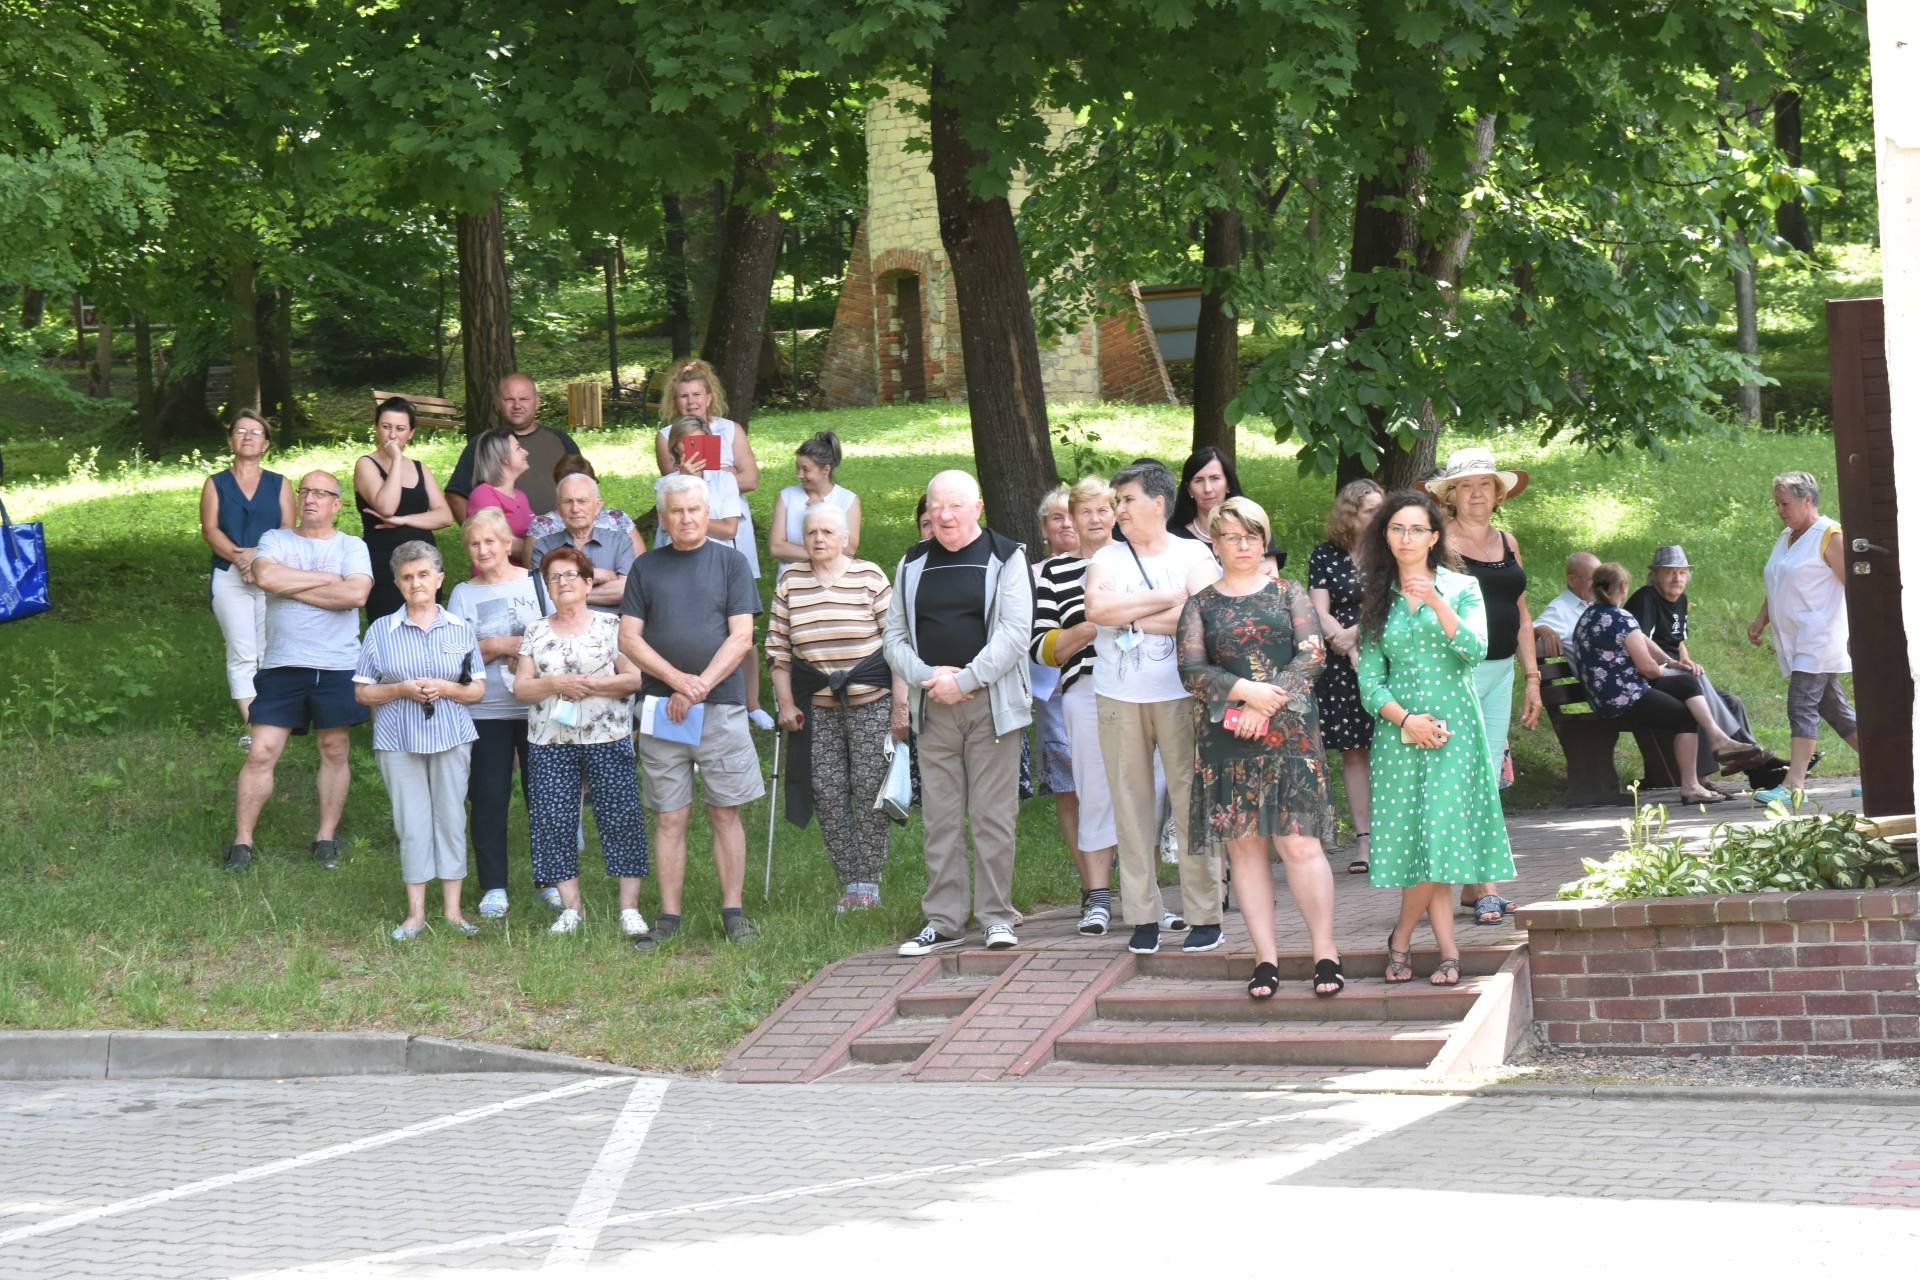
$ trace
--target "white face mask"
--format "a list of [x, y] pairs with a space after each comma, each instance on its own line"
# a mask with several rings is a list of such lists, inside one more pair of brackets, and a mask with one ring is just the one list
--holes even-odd
[[1114, 638], [1114, 644], [1120, 653], [1125, 654], [1130, 653], [1139, 646], [1143, 639], [1143, 634], [1135, 627], [1131, 625], [1117, 632]]

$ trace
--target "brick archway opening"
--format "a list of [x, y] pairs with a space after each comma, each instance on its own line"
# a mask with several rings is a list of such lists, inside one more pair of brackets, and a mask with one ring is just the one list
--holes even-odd
[[927, 356], [929, 333], [924, 272], [910, 269], [895, 269], [880, 276], [876, 293], [879, 380], [878, 395], [880, 403], [925, 402], [931, 389]]

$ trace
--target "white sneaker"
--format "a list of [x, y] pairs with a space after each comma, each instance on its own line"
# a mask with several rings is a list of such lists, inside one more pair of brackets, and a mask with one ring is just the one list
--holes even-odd
[[1078, 926], [1078, 932], [1083, 935], [1094, 936], [1104, 935], [1109, 929], [1111, 917], [1110, 907], [1105, 906], [1089, 905], [1085, 910]]
[[627, 937], [636, 937], [649, 931], [648, 923], [638, 909], [623, 909], [619, 916], [620, 927]]
[[1004, 924], [991, 924], [985, 929], [985, 948], [992, 950], [1002, 950], [1011, 948], [1017, 944], [1018, 940], [1012, 928]]
[[562, 909], [560, 914], [550, 928], [550, 933], [557, 934], [570, 934], [578, 930], [584, 920], [581, 913], [570, 908]]
[[964, 936], [951, 936], [940, 934], [932, 923], [927, 923], [920, 932], [900, 945], [897, 954], [909, 957], [923, 956], [933, 952], [961, 947], [965, 941]]
[[1188, 923], [1180, 914], [1168, 911], [1164, 913], [1160, 923], [1160, 928], [1164, 931], [1179, 931], [1188, 929]]
[[494, 889], [486, 892], [478, 904], [478, 912], [484, 920], [500, 920], [508, 914], [509, 906], [508, 895], [505, 889]]

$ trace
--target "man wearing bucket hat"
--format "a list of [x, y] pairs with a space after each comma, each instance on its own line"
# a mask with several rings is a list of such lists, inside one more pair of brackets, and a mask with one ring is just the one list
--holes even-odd
[[[1494, 776], [1502, 777], [1512, 710], [1513, 673], [1517, 661], [1526, 677], [1521, 724], [1531, 731], [1537, 724], [1542, 710], [1540, 674], [1525, 591], [1527, 576], [1516, 539], [1491, 524], [1499, 505], [1523, 492], [1529, 482], [1525, 471], [1501, 469], [1488, 448], [1470, 447], [1454, 451], [1443, 470], [1425, 483], [1429, 492], [1449, 509], [1446, 546], [1480, 584], [1487, 615], [1487, 656], [1474, 673], [1474, 685], [1481, 709]], [[1463, 905], [1472, 908], [1477, 924], [1496, 925], [1513, 906], [1489, 884], [1463, 886]]]
[[1707, 734], [1699, 735], [1699, 773], [1704, 780], [1717, 769], [1728, 775], [1744, 771], [1755, 790], [1774, 785], [1783, 777], [1786, 762], [1759, 749], [1743, 701], [1714, 687], [1688, 649], [1689, 601], [1686, 592], [1693, 569], [1682, 546], [1673, 544], [1656, 547], [1649, 568], [1648, 582], [1628, 597], [1625, 607], [1636, 617], [1650, 642], [1654, 658], [1667, 666], [1696, 676], [1712, 720], [1736, 742], [1756, 745], [1749, 755], [1731, 760], [1714, 758]]

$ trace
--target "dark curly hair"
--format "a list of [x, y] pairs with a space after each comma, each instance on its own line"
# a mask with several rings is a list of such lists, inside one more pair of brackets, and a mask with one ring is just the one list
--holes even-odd
[[1363, 638], [1380, 638], [1390, 614], [1400, 573], [1385, 530], [1398, 512], [1417, 508], [1427, 517], [1436, 535], [1428, 552], [1428, 569], [1459, 568], [1455, 556], [1446, 549], [1446, 516], [1442, 507], [1427, 492], [1408, 489], [1390, 492], [1360, 538], [1356, 550], [1361, 576], [1361, 600], [1358, 629]]

